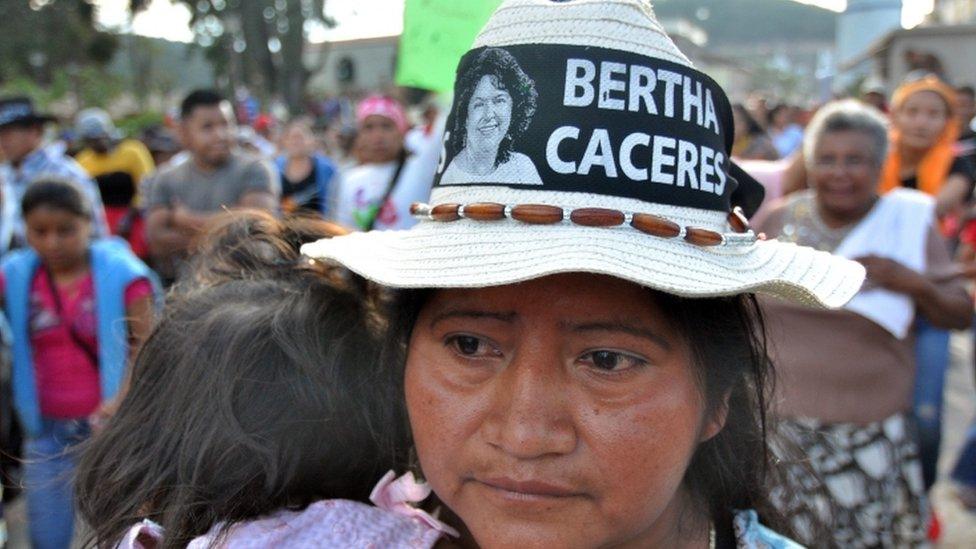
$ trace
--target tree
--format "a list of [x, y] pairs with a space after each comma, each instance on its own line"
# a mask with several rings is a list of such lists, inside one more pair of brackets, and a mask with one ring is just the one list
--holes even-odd
[[[293, 112], [299, 112], [303, 108], [304, 92], [310, 73], [303, 61], [307, 34], [315, 25], [331, 27], [335, 23], [324, 14], [324, 0], [178, 0], [189, 8], [193, 14], [191, 25], [198, 43], [208, 49], [208, 56], [218, 73], [225, 77], [229, 88], [243, 83], [264, 98], [281, 97]], [[130, 0], [131, 9], [134, 14], [147, 6], [151, 0]]]
[[42, 85], [51, 85], [56, 74], [66, 69], [78, 73], [89, 67], [103, 68], [112, 58], [118, 46], [116, 35], [98, 30], [95, 26], [95, 8], [92, 0], [1, 0], [0, 5], [0, 19], [3, 23], [3, 37], [0, 41], [0, 84], [19, 78], [29, 78]]

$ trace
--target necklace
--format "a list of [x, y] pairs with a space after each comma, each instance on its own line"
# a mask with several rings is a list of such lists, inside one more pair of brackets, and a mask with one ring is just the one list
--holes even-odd
[[854, 228], [858, 223], [854, 223], [838, 228], [832, 228], [824, 224], [812, 192], [797, 195], [788, 211], [780, 238], [781, 240], [815, 248], [822, 251], [833, 252]]
[[709, 549], [716, 549], [716, 533], [714, 523], [713, 521], [710, 526], [709, 535]]

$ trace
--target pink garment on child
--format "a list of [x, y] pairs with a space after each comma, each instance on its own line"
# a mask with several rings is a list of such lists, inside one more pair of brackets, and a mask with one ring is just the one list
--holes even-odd
[[[82, 341], [97, 354], [98, 350], [93, 278], [89, 274], [67, 285], [57, 287], [63, 310], [59, 317], [46, 272], [40, 268], [32, 279], [29, 316], [31, 339], [31, 348], [41, 413], [45, 417], [59, 419], [72, 419], [86, 417], [95, 411], [100, 404], [101, 394], [97, 365], [93, 364], [86, 353], [72, 339], [66, 323], [71, 324]], [[152, 294], [152, 286], [148, 279], [142, 277], [132, 282], [125, 290], [125, 303], [127, 307], [136, 301]], [[6, 283], [0, 275], [0, 296]]]
[[[187, 549], [207, 549], [213, 547], [233, 549], [294, 548], [369, 548], [382, 549], [391, 548], [416, 549], [433, 547], [443, 533], [421, 521], [386, 510], [347, 500], [326, 500], [312, 504], [303, 511], [280, 511], [269, 517], [232, 526], [225, 537], [217, 538], [215, 530], [190, 542]], [[163, 536], [162, 528], [148, 520], [131, 529], [116, 549], [151, 549], [162, 542]]]
[[[347, 500], [326, 500], [314, 503], [302, 511], [279, 511], [268, 517], [235, 525], [223, 536], [218, 536], [219, 526], [212, 529], [210, 533], [192, 540], [187, 549], [206, 549], [213, 547], [240, 549], [257, 549], [277, 547], [302, 548], [331, 548], [416, 549], [433, 547], [442, 535], [458, 536], [457, 532], [425, 512], [410, 505], [426, 498], [431, 491], [426, 484], [418, 482], [410, 472], [395, 480], [392, 470], [380, 480], [369, 497], [378, 507]], [[145, 520], [131, 528], [116, 549], [153, 549], [163, 541], [164, 529], [151, 521]]]

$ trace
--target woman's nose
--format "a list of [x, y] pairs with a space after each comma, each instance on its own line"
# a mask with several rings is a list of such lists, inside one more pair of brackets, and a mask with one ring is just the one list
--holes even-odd
[[515, 359], [499, 376], [493, 390], [491, 409], [484, 426], [487, 441], [516, 459], [533, 459], [548, 456], [568, 454], [575, 449], [577, 442], [576, 431], [569, 408], [562, 372], [558, 364], [544, 364], [534, 357], [521, 360]]

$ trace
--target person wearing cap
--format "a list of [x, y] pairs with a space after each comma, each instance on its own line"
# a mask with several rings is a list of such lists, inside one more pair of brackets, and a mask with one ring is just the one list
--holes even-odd
[[[754, 204], [759, 185], [731, 166], [733, 119], [728, 97], [713, 80], [696, 70], [663, 31], [648, 3], [640, 0], [507, 0], [495, 12], [459, 66], [466, 67], [490, 49], [502, 49], [534, 83], [538, 109], [512, 151], [525, 155], [538, 172], [539, 181], [452, 180], [444, 170], [459, 152], [448, 148], [428, 202], [412, 208], [420, 223], [408, 230], [363, 232], [308, 244], [301, 249], [307, 256], [341, 265], [392, 291], [390, 357], [403, 363], [404, 396], [419, 469], [462, 533], [461, 543], [487, 547], [797, 547], [766, 526], [786, 526], [764, 490], [773, 467], [766, 440], [766, 398], [772, 373], [753, 292], [770, 294], [815, 307], [839, 307], [856, 293], [865, 275], [862, 265], [809, 248], [764, 239], [750, 229], [739, 204]], [[456, 127], [461, 106], [455, 103], [446, 127]]]
[[[915, 314], [923, 314], [938, 328], [966, 329], [971, 319], [971, 306], [965, 288], [958, 281], [944, 280], [953, 265], [936, 223], [934, 198], [913, 189], [897, 189], [879, 197], [878, 183], [887, 152], [887, 122], [879, 112], [851, 99], [827, 105], [819, 111], [809, 126], [803, 150], [812, 188], [789, 196], [772, 210], [760, 228], [769, 236], [856, 259], [867, 267], [867, 285], [840, 311], [813, 310], [774, 300], [764, 300], [773, 360], [779, 369], [775, 410], [780, 421], [780, 437], [800, 450], [799, 462], [793, 463], [774, 489], [774, 497], [806, 542], [819, 546], [858, 547], [915, 547], [925, 543], [925, 488], [911, 413], [916, 363], [915, 350]], [[816, 527], [831, 534], [829, 540], [815, 540]]]
[[419, 151], [408, 151], [404, 141], [408, 127], [406, 115], [401, 104], [393, 98], [376, 95], [362, 100], [356, 107], [357, 135], [354, 147], [357, 163], [339, 169], [333, 211], [335, 221], [355, 230], [380, 230], [409, 228], [416, 222], [410, 212], [411, 203], [427, 199], [437, 164], [439, 142], [434, 141]]
[[44, 124], [54, 121], [54, 117], [36, 111], [32, 101], [25, 97], [0, 98], [0, 157], [6, 161], [0, 165], [0, 184], [2, 188], [3, 203], [0, 221], [0, 252], [25, 245], [25, 226], [19, 210], [19, 204], [25, 190], [30, 183], [42, 176], [50, 176], [69, 179], [79, 184], [84, 191], [93, 210], [93, 233], [96, 238], [110, 235], [100, 193], [96, 184], [76, 161], [51, 147], [44, 147]]
[[145, 258], [149, 255], [144, 238], [144, 223], [137, 207], [140, 184], [155, 168], [151, 154], [143, 143], [134, 139], [124, 139], [106, 111], [98, 108], [82, 110], [77, 116], [75, 125], [76, 135], [83, 147], [75, 157], [77, 161], [97, 183], [105, 206], [107, 220], [112, 234], [120, 235], [127, 239], [138, 257]]
[[180, 138], [191, 158], [163, 169], [153, 176], [148, 188], [146, 200], [146, 237], [155, 268], [168, 284], [176, 279], [190, 251], [191, 241], [213, 216], [229, 208], [249, 208], [278, 212], [280, 185], [276, 174], [269, 162], [240, 153], [235, 146], [236, 135], [231, 105], [219, 93], [209, 90], [197, 90], [187, 95], [181, 105]]

